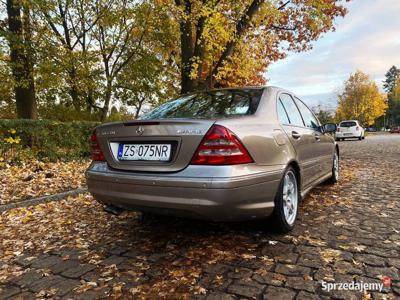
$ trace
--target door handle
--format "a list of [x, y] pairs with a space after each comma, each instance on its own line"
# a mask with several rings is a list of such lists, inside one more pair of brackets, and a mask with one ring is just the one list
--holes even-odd
[[293, 132], [291, 133], [293, 138], [296, 139], [300, 139], [301, 138], [301, 134], [295, 131], [291, 131]]
[[315, 133], [314, 136], [317, 141], [320, 141], [321, 137], [320, 138], [320, 134]]

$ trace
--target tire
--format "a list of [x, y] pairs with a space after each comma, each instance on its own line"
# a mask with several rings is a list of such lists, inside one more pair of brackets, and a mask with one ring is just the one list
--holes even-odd
[[300, 195], [299, 186], [295, 170], [291, 167], [288, 167], [285, 171], [280, 183], [275, 199], [275, 207], [272, 216], [273, 223], [276, 230], [281, 233], [286, 233], [292, 230], [294, 227], [298, 212], [298, 208], [300, 200]]
[[331, 177], [327, 180], [327, 183], [332, 184], [333, 184], [337, 183], [340, 177], [340, 172], [339, 174], [340, 169], [339, 164], [339, 155], [337, 150], [335, 150], [335, 152], [332, 163], [332, 173]]

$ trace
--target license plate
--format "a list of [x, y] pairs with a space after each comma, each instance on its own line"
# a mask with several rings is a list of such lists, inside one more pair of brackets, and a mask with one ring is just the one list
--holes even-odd
[[134, 161], [138, 160], [145, 161], [166, 161], [170, 160], [171, 150], [171, 144], [119, 144], [118, 153], [118, 160], [130, 160]]
[[352, 133], [345, 133], [343, 134], [347, 136], [352, 135]]

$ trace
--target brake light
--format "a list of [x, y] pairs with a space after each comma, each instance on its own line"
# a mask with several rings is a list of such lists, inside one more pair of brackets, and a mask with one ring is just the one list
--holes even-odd
[[360, 130], [359, 129], [358, 125], [357, 127], [356, 125], [356, 131]]
[[253, 160], [248, 152], [237, 136], [228, 129], [220, 125], [213, 125], [206, 134], [192, 159], [191, 164], [200, 165], [228, 165], [252, 163]]
[[340, 132], [340, 127], [337, 127], [337, 130], [335, 131]]
[[90, 137], [91, 159], [92, 158], [93, 161], [105, 161], [105, 157], [102, 151], [98, 142], [96, 132], [94, 131]]

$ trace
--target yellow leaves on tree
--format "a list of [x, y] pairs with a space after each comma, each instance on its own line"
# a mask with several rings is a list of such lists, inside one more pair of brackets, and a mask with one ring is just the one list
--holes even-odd
[[156, 5], [167, 8], [168, 14], [179, 29], [180, 50], [174, 49], [174, 56], [181, 73], [181, 94], [206, 87], [221, 87], [247, 85], [259, 85], [265, 83], [264, 75], [270, 63], [285, 57], [288, 51], [304, 51], [311, 47], [310, 42], [319, 38], [322, 33], [334, 29], [333, 20], [337, 17], [346, 15], [346, 11], [341, 0], [299, 0], [295, 1], [273, 0], [249, 0], [241, 1], [223, 0], [219, 1], [211, 0], [155, 0]]
[[372, 125], [376, 119], [384, 114], [388, 106], [386, 96], [380, 92], [375, 82], [370, 79], [368, 75], [360, 71], [357, 71], [349, 77], [345, 83], [343, 92], [339, 95], [339, 104], [335, 116], [337, 121], [352, 119], [359, 120], [364, 125]]

